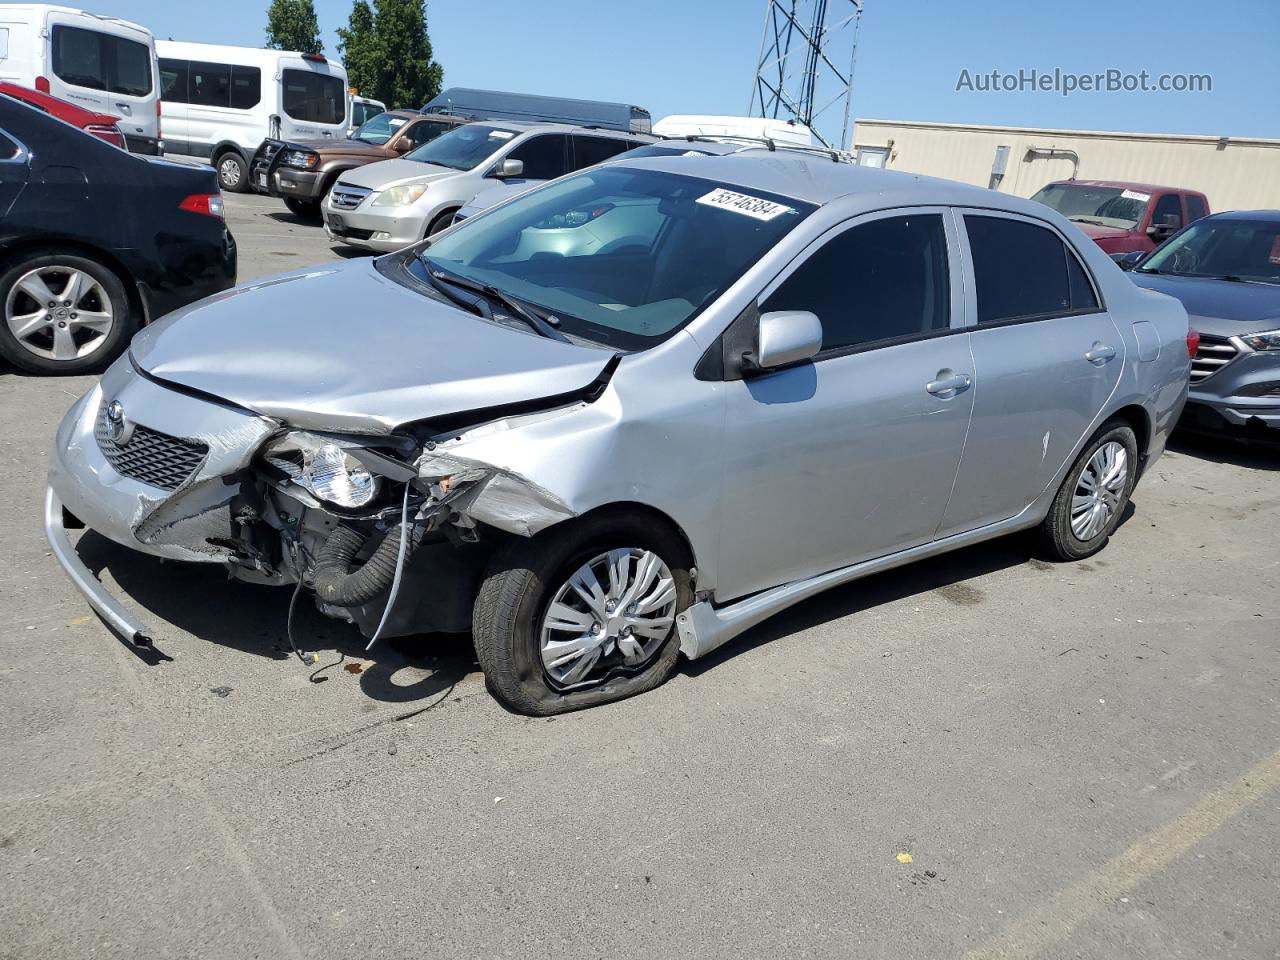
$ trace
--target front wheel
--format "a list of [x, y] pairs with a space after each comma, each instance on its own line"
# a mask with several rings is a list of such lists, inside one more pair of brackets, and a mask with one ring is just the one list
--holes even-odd
[[242, 193], [249, 191], [249, 180], [247, 163], [237, 152], [230, 150], [220, 155], [216, 163], [217, 176], [221, 190], [225, 192]]
[[1040, 529], [1040, 542], [1044, 552], [1054, 559], [1065, 561], [1084, 559], [1102, 549], [1120, 522], [1137, 479], [1138, 454], [1136, 437], [1132, 428], [1122, 421], [1112, 420], [1104, 425], [1082, 451], [1066, 476]]
[[527, 540], [516, 541], [496, 556], [476, 598], [472, 624], [476, 651], [490, 691], [511, 710], [534, 715], [556, 714], [625, 698], [663, 684], [673, 671], [680, 653], [674, 618], [692, 602], [691, 561], [682, 539], [655, 524], [628, 517], [607, 516], [571, 522]]
[[320, 209], [320, 201], [314, 200], [303, 200], [292, 196], [285, 199], [285, 204], [289, 211], [301, 219], [310, 220], [319, 220], [321, 216]]

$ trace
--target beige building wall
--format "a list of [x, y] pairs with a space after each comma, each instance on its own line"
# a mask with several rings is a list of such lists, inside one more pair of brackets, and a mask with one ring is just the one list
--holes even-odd
[[[1077, 180], [1120, 180], [1189, 188], [1205, 193], [1214, 212], [1238, 209], [1280, 209], [1280, 140], [1273, 139], [1057, 130], [857, 119], [853, 145], [863, 163], [971, 183], [1027, 197], [1051, 181], [1070, 178], [1076, 165], [1071, 154], [1078, 156]], [[1003, 177], [992, 183], [993, 167], [999, 145], [1009, 147]]]

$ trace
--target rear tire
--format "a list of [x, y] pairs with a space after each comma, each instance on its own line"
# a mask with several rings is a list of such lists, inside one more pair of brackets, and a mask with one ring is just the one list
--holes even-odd
[[1131, 426], [1122, 420], [1111, 420], [1103, 425], [1081, 452], [1067, 474], [1039, 530], [1039, 546], [1047, 558], [1062, 561], [1081, 560], [1103, 549], [1122, 519], [1137, 478], [1138, 456], [1136, 436]]
[[[553, 715], [626, 698], [653, 689], [670, 677], [680, 654], [674, 618], [692, 602], [691, 559], [683, 541], [665, 528], [635, 516], [607, 515], [564, 523], [529, 539], [517, 539], [495, 555], [478, 593], [473, 612], [473, 638], [489, 691], [509, 709], [529, 715]], [[601, 589], [624, 601], [603, 614], [604, 597], [599, 598], [603, 630], [592, 630], [592, 607], [571, 589], [570, 578], [611, 551], [628, 551], [620, 584], [600, 581]], [[556, 632], [547, 613], [553, 602], [571, 618], [583, 615], [582, 625]], [[576, 660], [566, 659], [567, 667], [556, 663], [560, 648], [573, 652], [578, 646], [584, 649], [580, 659], [593, 665], [578, 676], [572, 676]], [[649, 617], [649, 641], [636, 629], [619, 625]], [[636, 593], [628, 596], [626, 583], [636, 584]], [[645, 570], [654, 570], [654, 580], [645, 580]], [[660, 627], [670, 621], [664, 635]]]
[[0, 305], [5, 315], [0, 320], [0, 355], [21, 369], [38, 374], [87, 374], [101, 371], [121, 354], [140, 324], [122, 281], [112, 269], [82, 255], [41, 249], [23, 254], [0, 267]]
[[225, 192], [242, 193], [248, 192], [250, 188], [248, 165], [244, 158], [235, 150], [226, 150], [215, 159], [215, 166], [221, 190]]

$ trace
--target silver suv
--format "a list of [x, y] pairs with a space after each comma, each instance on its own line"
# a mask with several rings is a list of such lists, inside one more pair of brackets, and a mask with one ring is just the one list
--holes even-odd
[[134, 644], [153, 635], [94, 578], [67, 540], [69, 517], [138, 552], [222, 566], [235, 578], [313, 594], [320, 609], [371, 637], [470, 629], [490, 690], [513, 709], [545, 715], [628, 696], [662, 683], [682, 655], [695, 659], [795, 601], [870, 573], [1019, 530], [1037, 530], [1046, 554], [1067, 561], [1100, 551], [1120, 523], [1135, 483], [1160, 453], [1187, 396], [1188, 314], [1175, 299], [1139, 289], [1071, 223], [1041, 204], [968, 186], [867, 168], [784, 149], [615, 161], [548, 183], [398, 253], [290, 274], [211, 299], [152, 325], [63, 420], [55, 442], [44, 518], [54, 553], [92, 605]]
[[380, 251], [397, 250], [449, 227], [457, 210], [478, 193], [500, 182], [528, 187], [595, 164], [653, 139], [647, 136], [561, 124], [536, 124], [501, 121], [482, 121], [461, 126], [398, 158], [360, 167], [342, 174], [321, 207], [325, 227], [332, 240]]

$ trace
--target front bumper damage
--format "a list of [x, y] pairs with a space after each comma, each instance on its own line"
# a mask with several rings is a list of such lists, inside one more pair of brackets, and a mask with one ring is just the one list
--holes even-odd
[[[379, 499], [365, 510], [343, 510], [322, 502], [262, 454], [288, 431], [282, 422], [159, 383], [132, 367], [127, 354], [73, 407], [60, 426], [50, 468], [44, 523], [54, 557], [94, 610], [130, 645], [148, 646], [155, 632], [110, 594], [79, 557], [68, 536], [68, 526], [84, 526], [121, 545], [162, 558], [221, 565], [232, 578], [261, 584], [304, 585], [315, 590], [321, 612], [353, 623], [368, 637], [469, 629], [472, 601], [489, 554], [505, 537], [527, 537], [576, 514], [561, 498], [512, 471], [458, 455], [458, 430], [439, 444], [429, 440], [416, 445], [404, 437], [330, 438], [368, 468], [383, 484]], [[152, 455], [155, 435], [204, 451], [202, 460], [179, 483], [142, 455]], [[135, 437], [113, 446], [110, 430], [134, 431]], [[117, 414], [126, 427], [113, 426], [109, 413]], [[119, 455], [141, 443], [142, 454]], [[399, 591], [392, 592], [391, 556]], [[399, 549], [401, 528], [407, 531], [404, 550]]]

